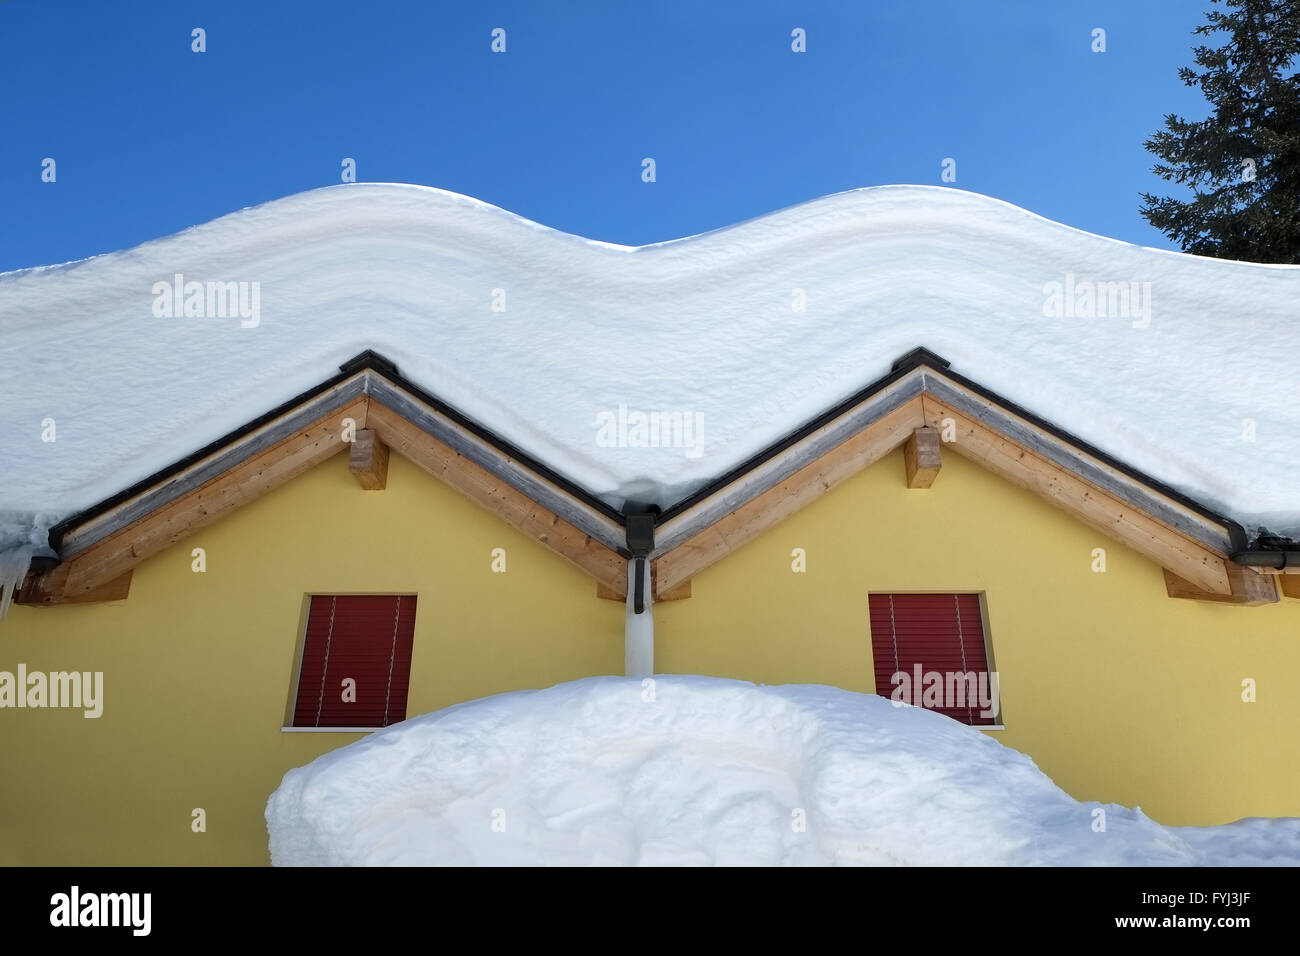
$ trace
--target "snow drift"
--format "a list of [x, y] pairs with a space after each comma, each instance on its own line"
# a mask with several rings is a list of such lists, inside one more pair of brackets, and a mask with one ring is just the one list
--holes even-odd
[[[1122, 806], [1078, 803], [1053, 784], [1027, 757], [952, 719], [881, 698], [822, 686], [767, 686], [703, 677], [662, 677], [646, 682], [613, 677], [585, 679], [544, 690], [505, 694], [457, 706], [395, 725], [288, 772], [266, 807], [272, 862], [277, 865], [691, 865], [860, 864], [877, 865], [1184, 864], [1248, 862], [1300, 863], [1300, 821], [1247, 821], [1226, 827], [1172, 830]], [[1105, 832], [1094, 829], [1103, 810]]]
[[[415, 185], [358, 184], [324, 188], [251, 208], [121, 253], [0, 275], [0, 442], [8, 452], [0, 476], [0, 512], [8, 511], [13, 541], [128, 486], [329, 377], [344, 360], [370, 347], [394, 360], [405, 376], [614, 505], [631, 496], [666, 504], [694, 490], [887, 372], [894, 358], [921, 344], [941, 354], [959, 371], [1247, 526], [1300, 534], [1300, 404], [1276, 399], [1296, 390], [1300, 346], [1300, 267], [1226, 262], [1142, 248], [1080, 232], [987, 197], [942, 187], [877, 187], [842, 193], [692, 238], [633, 248], [572, 237], [460, 195]], [[600, 447], [597, 420], [621, 408], [692, 415], [703, 427], [697, 455], [675, 448]], [[258, 318], [158, 316], [158, 285], [187, 282], [258, 285]], [[1140, 289], [1130, 315], [1115, 312], [1109, 290]], [[643, 355], [633, 376], [616, 356]], [[41, 441], [46, 419], [57, 425], [57, 441]], [[1090, 310], [1073, 293], [1093, 289]]]

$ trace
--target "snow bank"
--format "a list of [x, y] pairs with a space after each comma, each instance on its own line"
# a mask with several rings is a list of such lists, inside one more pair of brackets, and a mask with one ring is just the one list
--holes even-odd
[[1208, 862], [1215, 865], [1252, 866], [1300, 866], [1300, 820], [1290, 819], [1248, 818], [1226, 826], [1210, 827], [1181, 827], [1173, 831], [1205, 854]]
[[[669, 502], [697, 488], [889, 370], [892, 359], [920, 344], [935, 350], [965, 374], [1245, 524], [1300, 534], [1300, 404], [1278, 399], [1296, 390], [1300, 347], [1300, 267], [1223, 262], [1142, 248], [1076, 231], [988, 197], [938, 187], [878, 187], [842, 193], [704, 235], [634, 249], [568, 236], [463, 196], [414, 185], [357, 184], [319, 189], [243, 211], [130, 250], [70, 264], [0, 274], [0, 448], [0, 510], [72, 512], [114, 493], [323, 380], [341, 362], [368, 347], [390, 356], [409, 378], [617, 506], [629, 495]], [[180, 274], [189, 282], [259, 283], [258, 319], [156, 317], [154, 288]], [[598, 420], [620, 409], [698, 414], [703, 430], [698, 457], [681, 448], [601, 447]], [[1063, 290], [1135, 283], [1148, 315], [1049, 316], [1052, 282]], [[41, 441], [47, 418], [57, 425], [57, 441]], [[629, 374], [630, 354], [646, 356]]]
[[266, 807], [272, 862], [277, 865], [879, 864], [884, 865], [1166, 864], [1232, 863], [1263, 836], [1278, 849], [1269, 862], [1300, 862], [1300, 821], [1271, 821], [1179, 832], [1160, 826], [1136, 810], [1104, 804], [1106, 832], [1094, 832], [1096, 804], [1078, 803], [1054, 785], [1029, 758], [964, 725], [921, 709], [897, 707], [884, 698], [820, 686], [766, 686], [702, 677], [659, 677], [650, 684], [611, 676], [488, 698], [406, 721], [289, 771]]

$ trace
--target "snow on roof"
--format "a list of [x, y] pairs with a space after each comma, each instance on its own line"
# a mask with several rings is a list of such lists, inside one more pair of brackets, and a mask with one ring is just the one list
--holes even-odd
[[[341, 362], [369, 347], [394, 360], [404, 376], [615, 506], [630, 496], [671, 504], [887, 372], [893, 360], [919, 344], [932, 348], [958, 371], [1246, 526], [1300, 533], [1300, 403], [1294, 401], [1300, 343], [1300, 267], [1225, 262], [1133, 246], [1056, 224], [1003, 202], [945, 187], [876, 187], [841, 193], [698, 236], [635, 248], [575, 238], [458, 194], [411, 185], [357, 184], [319, 189], [244, 210], [127, 251], [0, 275], [0, 448], [0, 511], [41, 527], [117, 492], [331, 376]], [[247, 318], [165, 316], [177, 274], [187, 283], [243, 283]], [[699, 432], [672, 436], [679, 447], [634, 447], [638, 412], [682, 413]]]
[[1075, 801], [1039, 770], [1030, 758], [951, 718], [872, 695], [815, 685], [764, 686], [724, 679], [672, 676], [644, 684], [640, 679], [590, 678], [542, 690], [500, 694], [399, 723], [288, 772], [266, 806], [272, 862], [277, 865], [777, 865], [855, 864], [884, 865], [1282, 865], [1300, 863], [1300, 820], [1254, 820], [1210, 828], [1165, 828], [1134, 809]]

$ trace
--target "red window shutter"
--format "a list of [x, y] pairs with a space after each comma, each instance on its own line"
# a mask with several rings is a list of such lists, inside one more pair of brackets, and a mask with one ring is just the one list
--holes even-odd
[[[923, 686], [917, 684], [915, 677], [918, 664], [922, 674], [936, 672], [942, 675], [946, 689], [949, 674], [975, 673], [977, 693], [981, 674], [997, 709], [995, 688], [987, 677], [989, 669], [979, 594], [871, 594], [868, 598], [876, 692], [887, 699], [895, 692], [894, 673], [906, 673], [913, 688], [912, 703], [921, 706]], [[943, 706], [930, 708], [967, 724], [990, 725], [997, 723], [995, 717], [982, 717], [978, 696], [973, 702], [968, 698], [965, 707], [950, 706], [956, 702], [946, 698]]]
[[[415, 595], [312, 595], [310, 604], [293, 721], [294, 727], [382, 727], [405, 719], [416, 607]], [[355, 681], [355, 701], [345, 699], [345, 680]]]

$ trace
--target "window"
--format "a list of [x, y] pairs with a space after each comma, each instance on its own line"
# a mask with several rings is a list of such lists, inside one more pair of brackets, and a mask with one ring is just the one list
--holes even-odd
[[292, 727], [382, 727], [405, 719], [416, 606], [415, 595], [312, 595], [310, 600], [292, 722]]
[[971, 593], [954, 594], [870, 594], [869, 606], [876, 693], [930, 709], [973, 726], [998, 724], [998, 698], [996, 674], [990, 672], [980, 595]]

